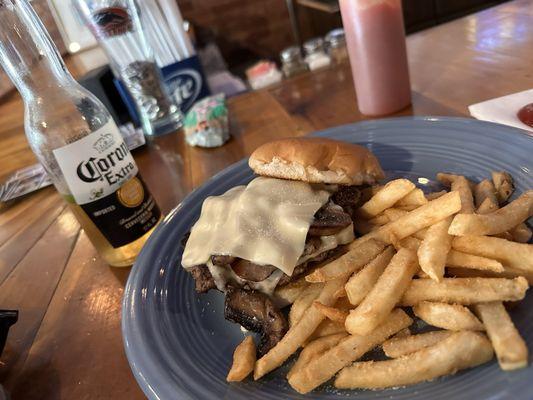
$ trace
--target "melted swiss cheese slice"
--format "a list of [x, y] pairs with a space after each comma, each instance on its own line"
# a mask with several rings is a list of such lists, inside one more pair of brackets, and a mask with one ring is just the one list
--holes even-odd
[[272, 265], [280, 269], [287, 275], [291, 275], [303, 251], [308, 231], [315, 212], [328, 201], [330, 193], [324, 190], [317, 190], [304, 182], [283, 180], [263, 177], [259, 177], [250, 182], [247, 186], [238, 186], [219, 196], [207, 198], [203, 204], [200, 218], [193, 227], [182, 257], [182, 264], [184, 268], [207, 263], [212, 255], [228, 255], [248, 260], [261, 265]]

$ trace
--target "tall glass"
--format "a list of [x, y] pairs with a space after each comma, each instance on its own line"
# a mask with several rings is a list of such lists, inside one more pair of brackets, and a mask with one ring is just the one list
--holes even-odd
[[161, 219], [161, 212], [139, 173], [137, 166], [109, 112], [97, 98], [77, 83], [71, 76], [41, 22], [27, 0], [0, 0], [0, 62], [22, 96], [25, 108], [24, 123], [26, 135], [31, 148], [95, 246], [104, 259], [113, 266], [126, 266], [132, 264], [146, 240]]
[[146, 39], [134, 0], [77, 0], [77, 4], [85, 19], [87, 24], [106, 52], [111, 62], [111, 66], [115, 75], [121, 79], [136, 104], [145, 133], [149, 136], [168, 133], [179, 129], [182, 125], [183, 116], [179, 108], [170, 97], [165, 86], [162, 81], [160, 71], [155, 62], [153, 52]]
[[378, 115], [390, 114], [408, 106], [411, 102], [411, 94], [401, 0], [340, 0], [340, 6], [348, 50], [357, 97], [359, 110], [364, 114], [373, 116]]

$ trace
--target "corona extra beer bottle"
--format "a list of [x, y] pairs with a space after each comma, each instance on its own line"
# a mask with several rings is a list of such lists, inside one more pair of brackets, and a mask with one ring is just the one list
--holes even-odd
[[110, 114], [97, 98], [81, 86], [72, 78], [44, 27], [27, 0], [0, 0], [0, 62], [22, 96], [25, 108], [25, 132], [31, 148], [51, 178], [56, 188], [66, 201], [102, 257], [112, 266], [124, 266], [131, 265], [148, 237], [161, 219], [161, 212], [139, 173], [135, 162]]

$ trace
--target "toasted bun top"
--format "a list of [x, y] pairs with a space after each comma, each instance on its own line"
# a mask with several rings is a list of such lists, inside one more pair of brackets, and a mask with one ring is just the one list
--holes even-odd
[[350, 143], [317, 137], [304, 137], [282, 139], [266, 143], [255, 150], [249, 160], [250, 167], [259, 175], [285, 179], [298, 180], [313, 183], [322, 183], [351, 185], [372, 184], [378, 180], [384, 178], [384, 173], [376, 157], [364, 147]]

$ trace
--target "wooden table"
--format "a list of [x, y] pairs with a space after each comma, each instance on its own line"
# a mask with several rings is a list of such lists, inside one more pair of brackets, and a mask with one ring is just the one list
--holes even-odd
[[[121, 300], [129, 269], [110, 268], [99, 257], [74, 218], [54, 190], [49, 188], [28, 197], [0, 213], [0, 308], [20, 309], [20, 320], [12, 329], [0, 366], [0, 380], [16, 399], [136, 399], [144, 398], [130, 371], [124, 354], [120, 329]], [[365, 119], [358, 113], [349, 68], [345, 65], [300, 76], [271, 89], [246, 94], [230, 99], [232, 141], [220, 148], [212, 150], [190, 148], [184, 144], [181, 133], [163, 137], [134, 153], [142, 173], [164, 212], [171, 210], [188, 193], [218, 171], [249, 154], [259, 145], [271, 139], [293, 135], [303, 135], [315, 130]], [[490, 98], [530, 88], [533, 84], [533, 1], [516, 0], [462, 19], [410, 36], [408, 42], [414, 105], [397, 115], [467, 115], [467, 105]], [[0, 179], [16, 169], [35, 162], [22, 133], [22, 105], [17, 95], [0, 105]], [[68, 64], [76, 71], [75, 59]]]

